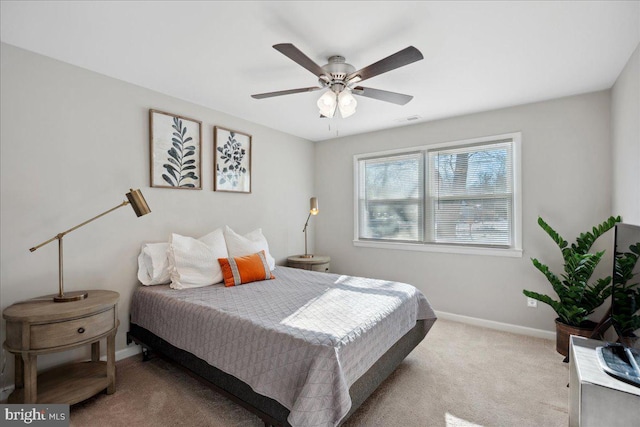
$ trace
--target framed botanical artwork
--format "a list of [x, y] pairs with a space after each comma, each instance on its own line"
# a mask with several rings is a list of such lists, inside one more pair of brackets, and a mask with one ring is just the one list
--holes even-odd
[[251, 156], [252, 136], [244, 133], [215, 126], [214, 129], [214, 161], [215, 165], [214, 188], [215, 191], [223, 191], [247, 193], [251, 193]]
[[202, 148], [202, 122], [189, 118], [156, 110], [149, 109], [150, 121], [150, 171], [151, 187], [202, 190], [201, 168]]

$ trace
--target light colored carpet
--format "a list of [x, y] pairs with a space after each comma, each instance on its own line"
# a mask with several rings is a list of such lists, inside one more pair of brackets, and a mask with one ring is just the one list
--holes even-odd
[[[344, 425], [349, 427], [398, 426], [458, 427], [477, 426], [566, 426], [568, 422], [568, 365], [562, 363], [563, 357], [555, 352], [555, 343], [551, 341], [501, 332], [439, 319], [425, 339]], [[261, 421], [254, 415], [218, 394], [172, 365], [158, 358], [145, 363], [137, 356], [117, 362], [117, 392], [112, 395], [100, 394], [71, 408], [71, 426], [221, 426], [262, 426]]]

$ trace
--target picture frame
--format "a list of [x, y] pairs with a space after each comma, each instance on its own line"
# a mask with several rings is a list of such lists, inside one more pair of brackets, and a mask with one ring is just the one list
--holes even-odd
[[149, 109], [150, 158], [150, 187], [161, 188], [202, 190], [202, 122], [191, 118], [153, 109]]
[[251, 193], [251, 186], [252, 140], [252, 136], [242, 132], [229, 129], [214, 125], [214, 191], [219, 191], [245, 193]]

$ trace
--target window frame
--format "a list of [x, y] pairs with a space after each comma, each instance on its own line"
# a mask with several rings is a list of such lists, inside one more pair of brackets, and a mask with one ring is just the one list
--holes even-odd
[[[354, 207], [354, 231], [353, 244], [357, 247], [363, 247], [418, 251], [513, 257], [522, 257], [522, 220], [521, 149], [521, 132], [511, 133], [412, 147], [368, 153], [357, 154], [353, 156], [354, 176], [353, 187]], [[425, 241], [430, 233], [429, 229], [433, 227], [432, 220], [426, 212], [430, 207], [430, 198], [428, 193], [429, 179], [428, 151], [440, 149], [482, 145], [484, 143], [498, 142], [502, 140], [512, 140], [512, 150], [511, 154], [513, 179], [512, 202], [512, 246], [504, 247], [429, 242]], [[424, 152], [423, 158], [422, 195], [424, 215], [423, 220], [423, 241], [418, 242], [389, 240], [370, 238], [360, 238], [360, 160], [389, 157], [413, 152]]]

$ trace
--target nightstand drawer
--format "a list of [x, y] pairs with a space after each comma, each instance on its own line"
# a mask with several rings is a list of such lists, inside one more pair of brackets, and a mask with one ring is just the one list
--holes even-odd
[[324, 263], [320, 264], [312, 264], [310, 270], [320, 272], [329, 272], [329, 263]]
[[32, 325], [30, 331], [30, 349], [32, 350], [63, 346], [85, 341], [98, 336], [107, 332], [115, 327], [115, 318], [114, 307], [109, 310], [90, 316], [68, 321], [36, 325]]

